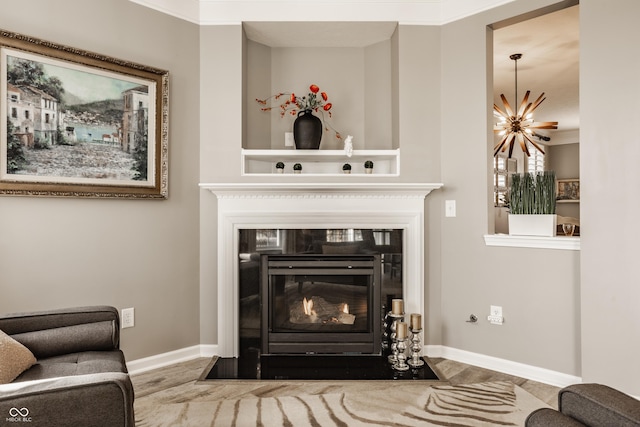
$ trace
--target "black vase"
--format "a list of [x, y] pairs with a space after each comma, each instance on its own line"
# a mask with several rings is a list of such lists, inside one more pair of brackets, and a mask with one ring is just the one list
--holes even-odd
[[299, 112], [297, 117], [294, 122], [293, 131], [295, 144], [297, 149], [319, 149], [320, 144], [322, 137], [322, 123], [320, 119], [312, 114], [312, 110], [305, 110]]

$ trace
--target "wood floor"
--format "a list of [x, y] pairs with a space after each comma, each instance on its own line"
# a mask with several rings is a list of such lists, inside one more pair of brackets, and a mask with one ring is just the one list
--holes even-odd
[[[202, 393], [217, 393], [209, 388], [205, 390], [195, 386], [203, 372], [212, 361], [208, 358], [200, 358], [131, 376], [134, 387], [136, 405], [143, 405], [151, 403], [160, 395], [173, 395], [175, 399], [184, 401], [198, 397]], [[429, 364], [443, 382], [453, 385], [468, 384], [492, 381], [509, 381], [527, 391], [552, 407], [557, 408], [557, 394], [560, 388], [513, 376], [441, 358], [430, 358]], [[296, 389], [304, 384], [308, 393], [310, 387], [316, 387], [320, 390], [329, 388], [327, 383], [322, 381], [310, 386], [309, 382], [289, 382], [284, 388], [281, 384], [275, 385], [266, 381], [253, 381], [233, 380], [243, 385], [234, 389], [235, 397], [243, 397], [243, 395], [262, 396], [266, 394], [275, 395], [279, 393], [296, 393]], [[361, 387], [364, 382], [352, 382]]]

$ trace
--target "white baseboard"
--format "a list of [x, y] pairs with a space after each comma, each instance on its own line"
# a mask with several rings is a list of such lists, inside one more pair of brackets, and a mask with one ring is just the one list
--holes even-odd
[[425, 354], [430, 357], [436, 357], [443, 358], [484, 368], [559, 387], [564, 387], [572, 384], [581, 383], [582, 379], [579, 377], [559, 372], [494, 357], [443, 346], [433, 345], [428, 345], [424, 347]]
[[218, 345], [209, 345], [203, 344], [201, 345], [200, 346], [200, 353], [201, 357], [213, 357], [214, 355], [218, 355], [220, 354], [218, 350]]
[[211, 357], [217, 353], [217, 345], [197, 345], [168, 352], [148, 357], [127, 362], [127, 368], [130, 374], [137, 374], [151, 370], [201, 357]]
[[[582, 378], [562, 373], [494, 357], [443, 346], [433, 345], [426, 345], [423, 353], [430, 357], [438, 357], [472, 365], [531, 380], [560, 387], [582, 382]], [[212, 357], [218, 353], [218, 345], [197, 345], [177, 350], [127, 362], [127, 367], [130, 374], [136, 374], [201, 357]]]

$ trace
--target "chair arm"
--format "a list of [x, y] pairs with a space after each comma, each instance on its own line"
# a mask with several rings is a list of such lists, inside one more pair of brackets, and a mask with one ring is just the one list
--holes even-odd
[[122, 373], [101, 373], [43, 380], [29, 381], [0, 385], [0, 413], [3, 418], [17, 417], [19, 421], [33, 422], [33, 425], [46, 425], [52, 427], [88, 425], [109, 427], [114, 426], [134, 426], [134, 414], [133, 410], [134, 392], [129, 376]]
[[87, 307], [81, 307], [42, 311], [29, 312], [0, 315], [0, 329], [9, 335], [13, 335], [44, 330], [72, 326], [108, 321], [115, 322], [115, 327], [116, 335], [114, 338], [116, 348], [119, 348], [119, 333], [120, 327], [119, 314], [116, 308], [108, 306], [91, 306]]
[[610, 387], [599, 384], [576, 384], [564, 388], [560, 390], [558, 399], [559, 409], [562, 413], [590, 426], [606, 426], [627, 427], [640, 425], [640, 402], [632, 397]]
[[525, 419], [525, 427], [583, 427], [585, 425], [551, 408], [541, 408], [534, 411]]

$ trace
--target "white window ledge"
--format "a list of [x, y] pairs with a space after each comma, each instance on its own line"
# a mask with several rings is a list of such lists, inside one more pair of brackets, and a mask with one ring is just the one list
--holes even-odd
[[512, 247], [569, 250], [580, 250], [580, 237], [567, 237], [563, 236], [549, 237], [527, 236], [515, 236], [504, 234], [496, 234], [492, 235], [484, 235], [484, 238], [486, 246]]

